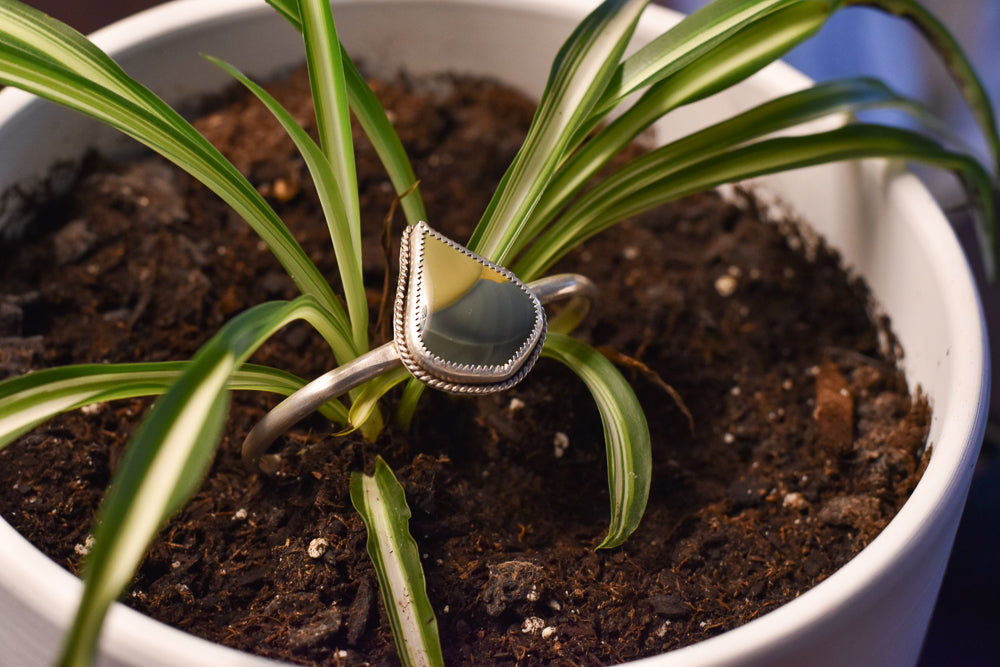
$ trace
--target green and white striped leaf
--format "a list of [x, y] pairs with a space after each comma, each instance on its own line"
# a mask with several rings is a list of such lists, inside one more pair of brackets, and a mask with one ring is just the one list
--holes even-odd
[[651, 478], [651, 445], [647, 421], [636, 396], [630, 385], [609, 360], [582, 341], [560, 333], [549, 332], [541, 355], [559, 361], [580, 377], [592, 394], [602, 419], [606, 445], [611, 516], [608, 534], [597, 548], [612, 548], [620, 545], [637, 527], [643, 515], [648, 498]]
[[[366, 135], [370, 140], [392, 183], [397, 196], [401, 197], [401, 205], [408, 223], [412, 225], [422, 220], [427, 220], [427, 214], [418, 190], [415, 186], [417, 182], [411, 163], [399, 137], [388, 118], [383, 107], [347, 53], [341, 45], [341, 59], [344, 71], [350, 107]], [[268, 0], [268, 4], [275, 8], [296, 30], [302, 32], [302, 24], [298, 11], [297, 0]]]
[[228, 407], [230, 378], [262, 343], [284, 326], [297, 319], [323, 319], [314, 297], [304, 296], [291, 302], [269, 302], [253, 307], [231, 320], [199, 350], [167, 392], [159, 399], [131, 439], [99, 511], [94, 531], [95, 543], [84, 569], [84, 594], [63, 650], [61, 665], [86, 664], [92, 660], [103, 619], [109, 607], [129, 583], [150, 542], [166, 519], [191, 497], [200, 484], [215, 454]]
[[556, 57], [534, 118], [523, 145], [501, 182], [467, 246], [485, 258], [504, 264], [522, 232], [522, 226], [558, 165], [575, 146], [571, 142], [610, 80], [631, 37], [637, 22], [648, 0], [606, 0], [584, 19], [562, 46]]
[[[299, 13], [306, 52], [307, 64], [322, 148], [332, 167], [336, 181], [342, 185], [347, 219], [343, 222], [358, 232], [357, 242], [360, 246], [360, 217], [353, 141], [350, 123], [349, 107], [340, 47], [330, 3], [326, 0], [299, 0]], [[360, 247], [356, 251], [360, 263]]]
[[353, 504], [364, 520], [367, 532], [367, 550], [376, 571], [383, 603], [392, 628], [399, 660], [405, 667], [434, 667], [444, 665], [435, 615], [426, 592], [426, 586], [417, 545], [409, 531], [410, 510], [406, 502], [404, 490], [383, 458], [377, 457], [373, 476], [356, 473], [351, 476], [351, 498]]
[[[152, 362], [144, 363], [74, 365], [42, 370], [0, 382], [0, 449], [21, 435], [58, 414], [94, 404], [120, 399], [160, 395], [166, 392], [188, 366], [188, 362]], [[303, 379], [282, 370], [246, 363], [232, 374], [227, 385], [228, 390], [264, 391], [287, 396], [306, 384]], [[346, 408], [336, 401], [329, 401], [318, 410], [327, 418], [338, 423], [346, 423], [348, 414]]]
[[385, 373], [365, 384], [353, 401], [348, 413], [348, 424], [353, 430], [360, 427], [378, 413], [378, 404], [382, 397], [395, 386], [413, 378], [407, 369], [401, 367]]
[[[367, 348], [368, 310], [363, 287], [359, 198], [348, 100], [340, 47], [329, 0], [299, 0], [299, 10], [306, 53], [307, 66], [322, 150], [324, 161], [306, 159], [314, 178], [322, 170], [326, 192], [336, 191], [340, 199], [339, 206], [324, 206], [342, 276], [355, 345], [359, 351]], [[294, 132], [282, 121], [288, 133]], [[300, 135], [309, 138], [303, 130]], [[300, 151], [304, 148], [296, 141]], [[274, 107], [271, 112], [278, 115]]]
[[[511, 249], [519, 253], [530, 239], [537, 235], [556, 215], [608, 162], [655, 122], [674, 109], [698, 100], [744, 79], [777, 59], [816, 32], [829, 16], [822, 5], [809, 3], [804, 5], [796, 4], [773, 11], [729, 35], [710, 49], [651, 86], [641, 98], [632, 104], [565, 161], [543, 194], [526, 227], [521, 242]], [[580, 129], [590, 133], [593, 124], [588, 124]]]
[[149, 147], [191, 174], [219, 196], [247, 221], [271, 250], [302, 292], [316, 296], [333, 317], [346, 322], [346, 315], [328, 284], [265, 200], [227, 160], [183, 118], [146, 88], [126, 75], [113, 60], [72, 29], [14, 0], [0, 0], [0, 84], [15, 86], [100, 120]]
[[[590, 178], [643, 129], [674, 108], [717, 92], [744, 78], [816, 32], [831, 14], [848, 5], [865, 5], [903, 17], [913, 23], [939, 53], [966, 98], [985, 135], [996, 166], [1000, 170], [1000, 141], [992, 108], [981, 83], [956, 41], [933, 16], [912, 0], [718, 0], [690, 16], [624, 61], [588, 122], [582, 125], [577, 132], [590, 132], [608, 112], [638, 90], [649, 86], [647, 93], [562, 165], [526, 224], [526, 232], [511, 250], [513, 254], [534, 243], [528, 254], [562, 255], [565, 249], [556, 251], [549, 245], [556, 233], [539, 234]], [[514, 270], [525, 280], [539, 274], [536, 260], [522, 258]], [[979, 226], [981, 238], [986, 238], [991, 212], [986, 212]], [[918, 120], [936, 130], [928, 114], [917, 111]], [[725, 146], [735, 145], [724, 136], [718, 137]], [[989, 247], [983, 251], [988, 254], [996, 252]], [[533, 266], [526, 274], [522, 267]]]
[[668, 77], [715, 48], [730, 37], [757, 21], [783, 9], [797, 6], [831, 14], [844, 0], [717, 0], [686, 17], [678, 24], [641, 48], [622, 62], [594, 111], [594, 118], [599, 119], [633, 93]]
[[581, 195], [521, 257], [514, 267], [516, 274], [530, 281], [549, 268], [585, 236], [581, 231], [590, 215], [611, 198], [622, 199], [711, 156], [726, 153], [736, 147], [784, 131], [791, 130], [811, 121], [836, 116], [843, 122], [851, 115], [868, 109], [890, 107], [905, 110], [921, 120], [929, 113], [912, 100], [899, 95], [876, 79], [856, 78], [827, 82], [768, 101], [743, 113], [648, 152], [603, 178], [597, 185]]
[[996, 217], [992, 177], [976, 160], [967, 155], [947, 150], [926, 136], [917, 132], [879, 125], [853, 124], [831, 131], [803, 136], [773, 138], [709, 155], [695, 162], [685, 164], [680, 168], [667, 168], [650, 184], [634, 192], [609, 192], [580, 215], [573, 223], [574, 231], [562, 241], [567, 249], [620, 221], [668, 201], [723, 184], [774, 173], [843, 160], [882, 158], [917, 162], [955, 173], [962, 183], [974, 205], [976, 227], [986, 273], [991, 277], [995, 275]]
[[[231, 65], [213, 57], [205, 56], [208, 60], [234, 77], [262, 102], [279, 122], [297, 147], [312, 176], [327, 222], [338, 263], [339, 272], [344, 289], [351, 326], [354, 348], [361, 351], [367, 348], [368, 307], [364, 289], [363, 274], [360, 255], [360, 238], [346, 208], [345, 193], [325, 154], [285, 108], [264, 89]], [[352, 358], [338, 358], [339, 363], [345, 363]]]
[[413, 378], [406, 383], [401, 394], [394, 418], [396, 425], [406, 429], [411, 425], [421, 398], [427, 387], [426, 385], [415, 378]]

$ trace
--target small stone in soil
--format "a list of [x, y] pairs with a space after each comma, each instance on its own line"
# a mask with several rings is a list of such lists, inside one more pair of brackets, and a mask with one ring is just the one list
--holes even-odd
[[735, 293], [738, 286], [738, 282], [736, 278], [727, 274], [719, 277], [715, 282], [715, 288], [718, 294], [723, 297], [730, 297]]
[[288, 642], [292, 648], [299, 649], [318, 644], [338, 631], [342, 624], [342, 615], [337, 607], [331, 606], [312, 620], [309, 624], [291, 634]]
[[310, 558], [316, 559], [322, 557], [328, 546], [328, 541], [324, 538], [315, 538], [308, 544], [307, 552]]
[[486, 603], [486, 612], [492, 616], [498, 616], [506, 610], [509, 604], [521, 600], [529, 600], [532, 595], [537, 599], [543, 572], [541, 566], [525, 561], [512, 560], [489, 566], [489, 579], [481, 591], [480, 598]]
[[562, 432], [557, 432], [553, 439], [553, 453], [556, 458], [562, 458], [569, 446], [570, 442], [568, 436]]
[[533, 616], [525, 619], [524, 620], [521, 627], [521, 632], [525, 634], [533, 634], [537, 633], [545, 628], [545, 624], [544, 620], [538, 617]]
[[801, 493], [797, 492], [788, 492], [783, 499], [782, 506], [791, 509], [801, 511], [808, 509], [809, 504]]
[[850, 527], [857, 529], [869, 522], [876, 520], [880, 514], [879, 501], [875, 496], [840, 496], [831, 499], [819, 510], [817, 517], [820, 522], [831, 525]]

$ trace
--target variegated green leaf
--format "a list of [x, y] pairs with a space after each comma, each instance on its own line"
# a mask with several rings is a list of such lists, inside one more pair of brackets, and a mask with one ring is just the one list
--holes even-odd
[[0, 0], [0, 84], [15, 86], [98, 119], [146, 145], [187, 171], [223, 199], [255, 229], [302, 291], [318, 298], [333, 318], [346, 322], [346, 316], [328, 284], [271, 208], [251, 184], [203, 137], [170, 107], [142, 85], [128, 77], [114, 61], [71, 29], [20, 3], [10, 0]]
[[759, 20], [789, 7], [804, 6], [829, 14], [842, 4], [843, 0], [716, 0], [688, 16], [674, 27], [642, 47], [622, 62], [594, 111], [595, 118], [602, 118], [632, 93], [668, 77], [715, 48], [733, 35]]
[[[166, 392], [188, 366], [188, 362], [152, 362], [144, 363], [75, 365], [46, 369], [0, 382], [0, 449], [24, 433], [58, 414], [97, 403], [127, 398], [159, 395]], [[304, 380], [292, 374], [273, 368], [246, 363], [231, 375], [227, 386], [229, 390], [264, 391], [287, 396], [306, 384]], [[332, 421], [346, 424], [348, 412], [343, 405], [331, 400], [320, 408], [320, 413]]]
[[995, 113], [981, 80], [958, 42], [945, 26], [919, 3], [912, 0], [844, 0], [847, 5], [871, 7], [907, 20], [924, 36], [940, 58], [959, 88], [970, 108], [985, 138], [992, 157], [994, 176], [1000, 175], [1000, 136]]
[[354, 472], [351, 479], [351, 501], [363, 518], [367, 531], [367, 549], [376, 571], [383, 603], [393, 631], [398, 656], [402, 664], [408, 667], [432, 667], [444, 665], [438, 634], [436, 618], [428, 597], [418, 547], [409, 530], [410, 510], [406, 502], [404, 490], [382, 458], [378, 456], [372, 476]]
[[989, 277], [995, 274], [996, 225], [993, 183], [991, 175], [974, 159], [964, 154], [947, 150], [919, 132], [877, 125], [853, 124], [831, 131], [803, 136], [773, 138], [705, 156], [699, 160], [665, 167], [651, 183], [633, 192], [616, 192], [591, 203], [571, 225], [574, 231], [559, 241], [567, 249], [620, 221], [668, 201], [723, 184], [794, 169], [844, 160], [883, 158], [917, 162], [955, 173], [971, 198], [985, 268]]
[[504, 263], [523, 232], [524, 221], [536, 204], [547, 183], [568, 152], [576, 147], [571, 143], [580, 125], [584, 123], [615, 70], [648, 0], [606, 0], [584, 19], [565, 42], [556, 57], [544, 92], [522, 148], [504, 177], [468, 244], [469, 249], [492, 261]]
[[858, 78], [831, 81], [766, 102], [743, 113], [648, 152], [603, 178], [596, 186], [581, 195], [519, 260], [514, 267], [515, 272], [526, 280], [532, 280], [546, 270], [585, 236], [581, 232], [586, 220], [600, 204], [614, 198], [621, 199], [711, 156], [726, 153], [738, 146], [825, 117], [840, 115], [846, 120], [848, 116], [871, 108], [888, 107], [899, 108], [922, 118], [927, 113], [913, 101], [899, 95], [876, 79]]
[[[528, 240], [534, 237], [609, 161], [656, 121], [674, 109], [698, 100], [744, 79], [769, 64], [816, 32], [829, 16], [824, 4], [804, 3], [776, 9], [736, 30], [705, 53], [652, 85], [642, 97], [630, 106], [566, 160], [544, 193], [526, 225], [523, 240], [511, 249], [520, 253]], [[580, 129], [589, 133], [593, 126], [589, 124]]]
[[[314, 179], [319, 171], [323, 172], [326, 192], [336, 191], [340, 200], [338, 207], [324, 206], [342, 276], [355, 345], [360, 350], [367, 348], [368, 314], [361, 269], [361, 242], [359, 198], [348, 99], [340, 48], [329, 0], [299, 0], [299, 10], [306, 53], [306, 59], [322, 151], [323, 161], [306, 159]], [[279, 107], [268, 105], [273, 113], [280, 116]], [[282, 120], [284, 127], [291, 135], [294, 131]], [[300, 152], [304, 146], [296, 140]]]
[[384, 395], [394, 387], [413, 377], [406, 369], [401, 367], [383, 374], [366, 384], [354, 399], [348, 413], [348, 422], [351, 428], [358, 428], [370, 419], [377, 411], [378, 403]]
[[[365, 294], [360, 254], [360, 237], [354, 232], [358, 229], [351, 220], [345, 204], [345, 189], [339, 186], [338, 178], [325, 154], [287, 110], [265, 90], [231, 65], [213, 57], [205, 56], [208, 60], [233, 76], [261, 101], [279, 122], [297, 147], [311, 174], [322, 206], [338, 261], [338, 266], [348, 308], [355, 349], [366, 349], [367, 343], [368, 306]], [[346, 363], [350, 358], [338, 358], [339, 363]]]
[[269, 302], [253, 307], [231, 320], [199, 350], [167, 392], [159, 399], [131, 439], [99, 511], [94, 532], [95, 544], [85, 564], [84, 593], [62, 654], [62, 664], [84, 664], [92, 660], [103, 619], [110, 605], [127, 586], [160, 525], [196, 491], [216, 451], [229, 402], [230, 378], [262, 343], [284, 326], [297, 319], [326, 321], [314, 298], [305, 296], [291, 302]]
[[[417, 180], [410, 161], [400, 139], [377, 98], [342, 46], [341, 59], [344, 70], [350, 107], [383, 164], [397, 194], [401, 199], [401, 204], [408, 223], [413, 224], [428, 219], [419, 191], [416, 187]], [[296, 0], [267, 0], [300, 33], [302, 28]]]
[[598, 548], [611, 548], [620, 545], [637, 527], [643, 515], [648, 498], [651, 476], [651, 445], [647, 421], [636, 396], [630, 385], [609, 360], [592, 348], [579, 340], [560, 333], [549, 332], [541, 355], [562, 362], [583, 381], [592, 394], [602, 419], [606, 445], [611, 513], [609, 532]]

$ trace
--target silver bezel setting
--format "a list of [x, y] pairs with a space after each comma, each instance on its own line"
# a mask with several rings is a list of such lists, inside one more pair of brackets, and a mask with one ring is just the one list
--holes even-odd
[[[509, 270], [477, 255], [433, 229], [423, 221], [403, 231], [400, 255], [400, 272], [393, 315], [394, 339], [401, 361], [412, 375], [433, 387], [447, 392], [459, 394], [481, 394], [502, 391], [516, 384], [530, 371], [540, 354], [546, 332], [546, 315], [539, 298]], [[449, 361], [428, 350], [422, 341], [421, 329], [426, 320], [427, 307], [421, 267], [424, 256], [424, 242], [427, 236], [431, 236], [507, 278], [531, 299], [535, 312], [535, 323], [530, 335], [517, 351], [503, 364], [489, 365], [462, 364]]]

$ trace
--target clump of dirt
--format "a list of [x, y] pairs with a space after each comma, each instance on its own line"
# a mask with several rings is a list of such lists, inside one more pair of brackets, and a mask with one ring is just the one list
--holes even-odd
[[[396, 660], [359, 518], [348, 501], [348, 476], [383, 455], [405, 486], [448, 663], [596, 665], [656, 654], [712, 636], [756, 618], [820, 582], [870, 542], [901, 506], [919, 478], [929, 411], [926, 401], [907, 392], [887, 322], [871, 317], [867, 288], [842, 270], [836, 253], [820, 245], [808, 251], [796, 224], [768, 221], [747, 193], [730, 200], [706, 192], [660, 208], [592, 240], [557, 267], [590, 275], [601, 296], [579, 335], [620, 364], [646, 409], [653, 441], [652, 491], [643, 524], [621, 549], [594, 551], [606, 528], [609, 506], [602, 425], [584, 386], [565, 369], [545, 359], [515, 390], [478, 399], [426, 392], [411, 430], [390, 425], [374, 443], [346, 435], [316, 416], [282, 439], [283, 467], [273, 478], [245, 472], [238, 458], [241, 438], [277, 399], [237, 393], [219, 453], [201, 489], [154, 542], [125, 603], [197, 635], [252, 652], [305, 664], [387, 664]], [[63, 363], [185, 359], [228, 319], [255, 302], [295, 297], [294, 286], [249, 228], [202, 186], [153, 157], [119, 165], [93, 158], [70, 196], [43, 211], [30, 242], [3, 249], [0, 306], [0, 366], [5, 376]], [[523, 137], [534, 108], [526, 98], [492, 82], [443, 76], [373, 83], [411, 152], [433, 226], [460, 242], [466, 239]], [[64, 567], [78, 571], [97, 504], [127, 440], [150, 401], [139, 399], [102, 404], [52, 420], [0, 452], [0, 504], [4, 518]], [[306, 172], [288, 139], [258, 104], [237, 93], [196, 123], [248, 175], [335, 286], [337, 273], [324, 220]], [[359, 139], [366, 272], [374, 323], [385, 278], [395, 278], [395, 257], [386, 262], [379, 238], [394, 195], [370, 145]], [[253, 360], [312, 377], [331, 368], [332, 356], [313, 332], [296, 324], [265, 345]], [[271, 88], [299, 119], [310, 117], [306, 78], [301, 72]], [[391, 218], [395, 243], [403, 218]]]

